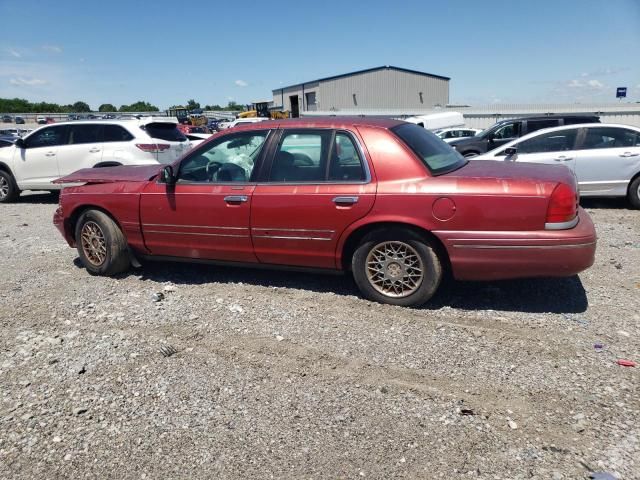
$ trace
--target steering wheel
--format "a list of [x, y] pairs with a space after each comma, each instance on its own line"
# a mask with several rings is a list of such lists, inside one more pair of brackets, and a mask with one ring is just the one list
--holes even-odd
[[219, 162], [214, 161], [209, 163], [206, 166], [206, 171], [208, 179], [208, 181], [212, 182], [216, 181], [216, 175], [222, 164]]

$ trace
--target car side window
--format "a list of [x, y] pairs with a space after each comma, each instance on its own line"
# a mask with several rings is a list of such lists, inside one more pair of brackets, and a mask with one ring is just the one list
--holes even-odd
[[306, 131], [285, 130], [276, 150], [268, 181], [275, 182], [319, 182], [325, 180], [328, 155], [333, 132], [330, 130]]
[[527, 120], [527, 133], [531, 133], [538, 130], [559, 126], [559, 119], [543, 119], [541, 120]]
[[564, 130], [546, 133], [542, 134], [521, 142], [516, 145], [518, 154], [529, 154], [551, 152], [556, 152], [573, 150], [577, 134], [577, 129]]
[[124, 128], [118, 125], [110, 124], [105, 124], [103, 127], [103, 142], [123, 142], [132, 140], [134, 138], [133, 135]]
[[245, 132], [223, 136], [216, 141], [204, 144], [191, 155], [181, 162], [177, 178], [177, 183], [208, 182], [228, 182], [245, 183], [250, 181], [258, 158], [268, 135], [268, 130]]
[[53, 127], [48, 127], [36, 132], [25, 139], [25, 144], [27, 148], [34, 148], [58, 146], [67, 143], [67, 134], [68, 130], [66, 126], [51, 126]]
[[621, 148], [625, 147], [640, 146], [640, 133], [625, 128], [603, 127], [587, 128], [585, 137], [581, 149]]
[[69, 140], [68, 143], [73, 145], [80, 144], [84, 144], [101, 143], [101, 138], [102, 124], [80, 124], [70, 126]]
[[363, 165], [363, 161], [353, 140], [348, 134], [341, 132], [336, 133], [330, 162], [328, 180], [341, 182], [358, 181], [362, 181], [366, 180], [366, 173]]
[[493, 137], [495, 139], [505, 139], [518, 137], [520, 133], [520, 122], [516, 122], [510, 123], [504, 125], [494, 132]]

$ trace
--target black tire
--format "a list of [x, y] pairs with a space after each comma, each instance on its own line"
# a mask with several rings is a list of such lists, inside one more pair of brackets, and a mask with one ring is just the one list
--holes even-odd
[[479, 155], [479, 153], [478, 152], [471, 151], [463, 153], [463, 157], [468, 158], [470, 158]]
[[106, 162], [102, 163], [95, 164], [93, 168], [102, 168], [109, 167], [120, 166], [123, 164], [116, 162]]
[[[75, 236], [78, 254], [83, 264], [90, 274], [96, 275], [111, 276], [128, 270], [130, 266], [130, 259], [127, 242], [122, 232], [116, 223], [106, 213], [96, 210], [88, 210], [81, 215], [76, 225]], [[85, 232], [85, 240], [81, 237]]]
[[[357, 286], [365, 297], [376, 302], [402, 306], [418, 306], [424, 304], [434, 295], [442, 280], [443, 270], [441, 262], [433, 247], [426, 238], [408, 229], [396, 228], [389, 228], [372, 231], [364, 237], [354, 253], [352, 260], [352, 273]], [[384, 247], [405, 249], [409, 254], [410, 262], [417, 256], [422, 265], [422, 279], [418, 282], [406, 275], [413, 268], [411, 275], [416, 275], [414, 267], [401, 261], [394, 262], [395, 257], [389, 257], [387, 266], [380, 271], [384, 270], [385, 281], [378, 276], [378, 281], [393, 283], [387, 289], [405, 288], [399, 284], [400, 275], [397, 280], [390, 280], [394, 277], [388, 277], [389, 272], [393, 273], [392, 268], [411, 284], [405, 292], [385, 292], [385, 287], [379, 283], [375, 284], [375, 279], [369, 276], [376, 277], [374, 267], [367, 267], [368, 259], [375, 261], [376, 257]]]
[[20, 194], [20, 190], [19, 190], [15, 181], [12, 175], [8, 172], [4, 170], [0, 170], [0, 203], [8, 203], [12, 202], [16, 200]]
[[627, 197], [629, 202], [634, 209], [640, 209], [640, 176], [638, 176], [630, 184]]

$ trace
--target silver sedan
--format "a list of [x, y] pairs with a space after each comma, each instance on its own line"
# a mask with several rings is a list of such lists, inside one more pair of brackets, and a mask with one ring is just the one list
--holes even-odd
[[564, 165], [572, 170], [577, 177], [581, 197], [613, 197], [626, 196], [633, 207], [640, 208], [640, 128], [624, 125], [594, 123], [564, 126], [539, 130], [515, 140], [484, 154], [471, 158], [471, 160], [497, 160]]

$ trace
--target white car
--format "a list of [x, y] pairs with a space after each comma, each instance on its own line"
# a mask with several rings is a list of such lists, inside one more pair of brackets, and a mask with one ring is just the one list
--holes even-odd
[[47, 123], [47, 119], [45, 116], [41, 115], [37, 115], [36, 118], [36, 123], [39, 124], [45, 124]]
[[482, 132], [482, 129], [478, 129], [462, 127], [456, 127], [454, 128], [449, 128], [441, 129], [434, 131], [434, 134], [443, 140], [448, 143], [452, 141], [457, 139], [464, 138], [473, 137]]
[[471, 158], [471, 160], [497, 160], [564, 165], [573, 171], [577, 178], [581, 197], [627, 197], [634, 208], [640, 208], [640, 128], [624, 125], [594, 123], [570, 125], [539, 130], [510, 142], [491, 151]]
[[270, 118], [260, 117], [250, 117], [248, 118], [239, 118], [229, 122], [220, 122], [218, 126], [219, 130], [236, 127], [235, 126], [248, 124], [270, 120]]
[[13, 146], [0, 149], [0, 203], [15, 200], [22, 190], [58, 190], [66, 186], [50, 183], [56, 179], [83, 168], [115, 166], [122, 165], [142, 165], [164, 163], [171, 163], [191, 148], [191, 143], [177, 128], [177, 120], [164, 117], [145, 117], [140, 119], [61, 122], [41, 127], [25, 137], [17, 140]]

